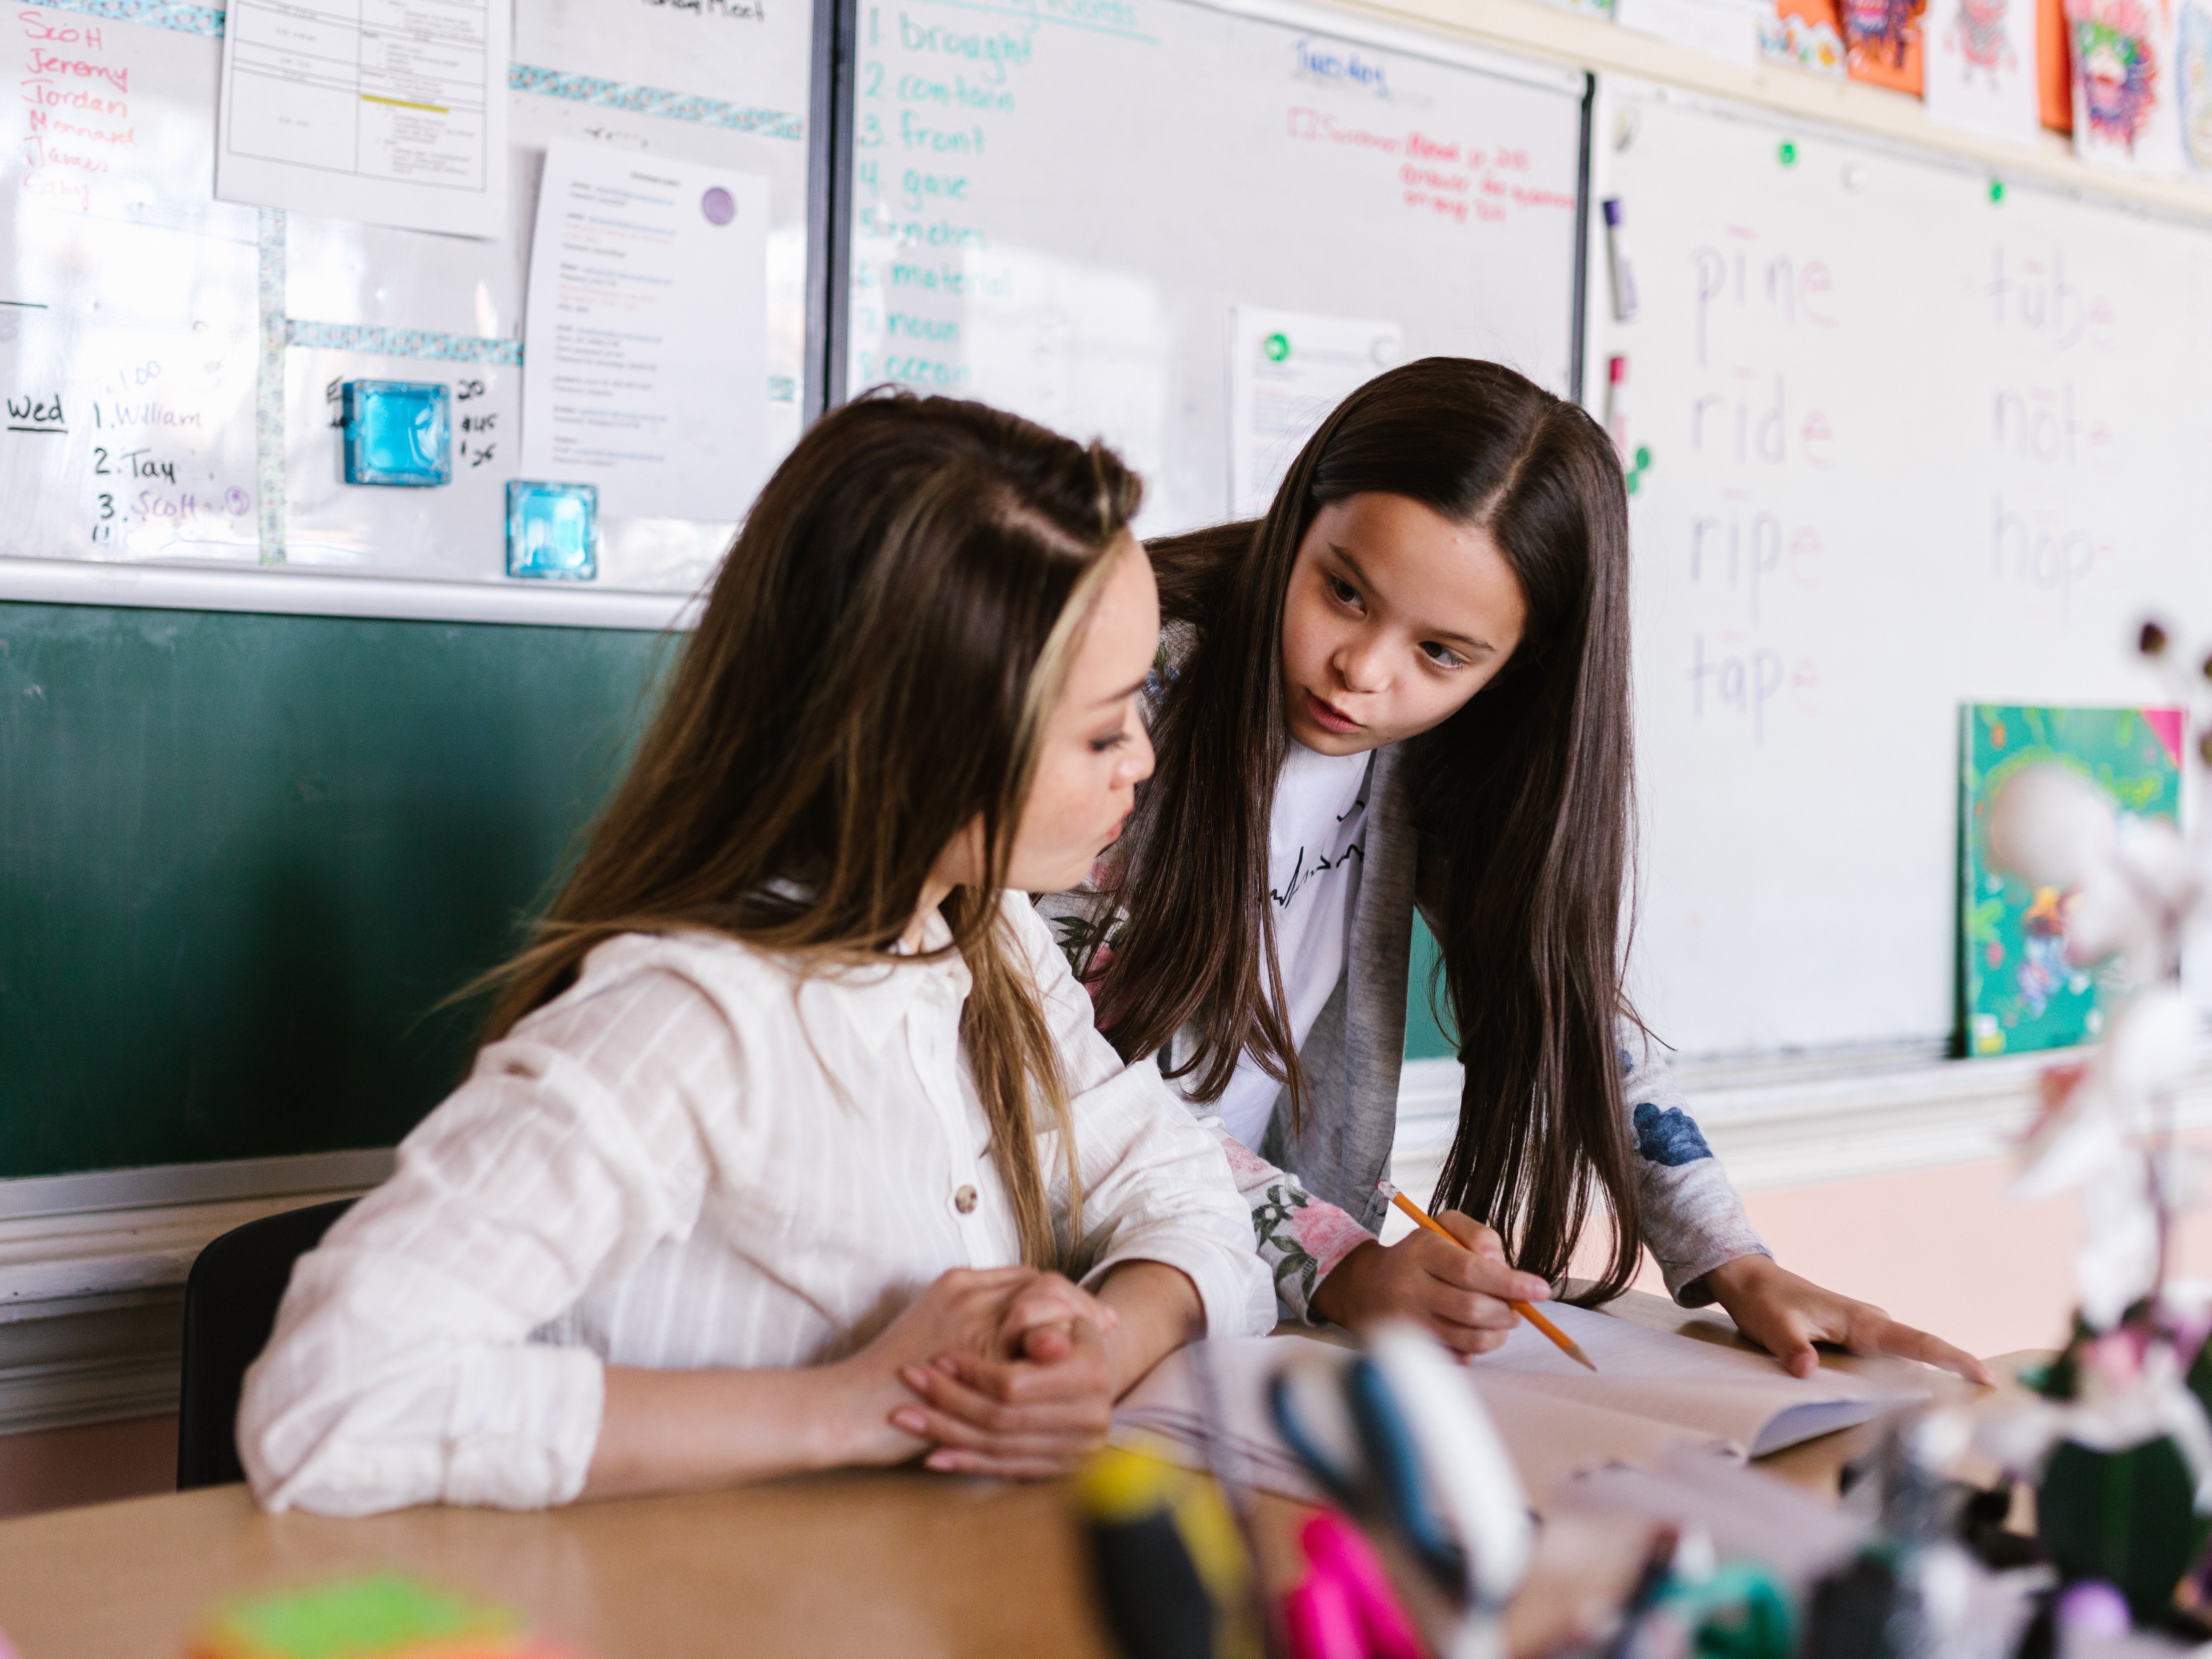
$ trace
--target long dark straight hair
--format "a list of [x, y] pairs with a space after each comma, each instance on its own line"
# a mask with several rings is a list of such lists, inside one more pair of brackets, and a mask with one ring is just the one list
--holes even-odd
[[1054, 1266], [1062, 1258], [1038, 1161], [1032, 1099], [1041, 1099], [1064, 1150], [1073, 1248], [1081, 1241], [1081, 1193], [1066, 1088], [1025, 961], [1006, 932], [999, 898], [1041, 738], [1085, 619], [1140, 500], [1141, 485], [1113, 453], [974, 403], [890, 393], [862, 397], [817, 421], [775, 471], [737, 537], [632, 768], [595, 823], [580, 860], [526, 947], [496, 975], [487, 1042], [570, 984], [592, 946], [620, 933], [709, 930], [798, 958], [810, 972], [855, 964], [884, 966], [942, 850], [980, 820], [988, 878], [946, 899], [942, 909], [972, 980], [960, 1028], [1027, 1261]]
[[1620, 980], [1620, 915], [1632, 846], [1627, 525], [1623, 477], [1611, 442], [1585, 412], [1496, 363], [1431, 357], [1386, 372], [1346, 398], [1303, 448], [1264, 518], [1152, 543], [1164, 617], [1188, 630], [1190, 645], [1155, 719], [1156, 771], [1139, 799], [1109, 899], [1127, 911], [1094, 986], [1102, 1022], [1124, 1055], [1157, 1052], [1181, 1036], [1170, 1071], [1203, 1099], [1220, 1095], [1243, 1054], [1288, 1084], [1294, 1114], [1301, 1109], [1303, 1081], [1279, 987], [1267, 878], [1268, 820], [1287, 733], [1281, 647], [1287, 586], [1302, 541], [1322, 507], [1364, 492], [1398, 495], [1490, 534], [1517, 575], [1528, 611], [1522, 640], [1504, 668], [1452, 717], [1407, 743], [1422, 906], [1441, 944], [1443, 981], [1466, 1075], [1459, 1123], [1434, 1199], [1498, 1228], [1521, 1267], [1554, 1279], [1563, 1275], [1598, 1189], [1613, 1221], [1612, 1250], [1592, 1297], [1616, 1295], [1634, 1277], [1640, 1229], [1623, 1114], [1616, 1018], [1628, 1013]]

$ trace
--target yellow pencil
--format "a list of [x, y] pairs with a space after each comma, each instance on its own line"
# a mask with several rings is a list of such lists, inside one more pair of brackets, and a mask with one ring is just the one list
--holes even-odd
[[[1511, 1300], [1508, 1305], [1543, 1334], [1561, 1351], [1595, 1373], [1597, 1368], [1577, 1344], [1532, 1304], [1525, 1301]], [[1415, 1222], [1465, 1249], [1466, 1246], [1423, 1211], [1416, 1202], [1395, 1188], [1391, 1189], [1391, 1201]]]

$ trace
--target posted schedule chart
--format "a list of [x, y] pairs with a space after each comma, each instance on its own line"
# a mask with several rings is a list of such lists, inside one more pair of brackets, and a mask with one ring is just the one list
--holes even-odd
[[504, 198], [504, 90], [507, 24], [506, 8], [492, 0], [236, 0], [227, 24], [218, 193], [227, 198], [427, 229], [483, 235], [499, 221], [489, 210]]

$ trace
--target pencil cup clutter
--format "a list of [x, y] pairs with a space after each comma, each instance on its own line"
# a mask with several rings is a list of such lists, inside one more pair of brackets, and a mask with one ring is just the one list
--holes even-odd
[[1248, 1497], [1220, 1468], [1207, 1475], [1181, 1468], [1164, 1446], [1160, 1455], [1112, 1446], [1093, 1457], [1077, 1485], [1105, 1620], [1127, 1659], [1257, 1659], [1263, 1652], [1301, 1659], [1489, 1659], [1502, 1653], [1501, 1615], [1527, 1569], [1533, 1533], [1525, 1493], [1490, 1420], [1449, 1358], [1425, 1334], [1411, 1326], [1378, 1329], [1360, 1352], [1323, 1346], [1283, 1368], [1270, 1384], [1270, 1408], [1288, 1443], [1337, 1504], [1304, 1521], [1297, 1539], [1302, 1573], [1288, 1591], [1269, 1606], [1252, 1564], [1259, 1556]]

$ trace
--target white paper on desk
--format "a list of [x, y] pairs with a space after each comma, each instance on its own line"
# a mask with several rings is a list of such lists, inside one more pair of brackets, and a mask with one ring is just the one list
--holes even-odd
[[1562, 1304], [1547, 1308], [1547, 1316], [1583, 1349], [1598, 1369], [1595, 1374], [1577, 1364], [1525, 1322], [1516, 1326], [1501, 1348], [1469, 1363], [1486, 1401], [1498, 1389], [1522, 1390], [1626, 1413], [1708, 1435], [1744, 1456], [1760, 1456], [1826, 1433], [1870, 1420], [1890, 1408], [1928, 1398], [1928, 1389], [1909, 1382], [1889, 1384], [1838, 1370], [1821, 1369], [1810, 1379], [1792, 1378], [1762, 1352], [1655, 1329], [1591, 1310]]
[[527, 293], [521, 465], [526, 477], [597, 485], [602, 516], [730, 522], [742, 518], [767, 475], [765, 383], [766, 258], [769, 183], [762, 177], [567, 142], [550, 144], [540, 191]]
[[[1477, 1388], [1536, 1512], [1547, 1513], [1551, 1494], [1583, 1469], [1614, 1464], [1652, 1468], [1671, 1453], [1720, 1455], [1723, 1449], [1711, 1436], [1571, 1401], [1551, 1401], [1540, 1392]], [[1243, 1485], [1310, 1503], [1327, 1496], [1280, 1438], [1268, 1410], [1267, 1385], [1276, 1370], [1302, 1353], [1324, 1346], [1294, 1335], [1218, 1340], [1206, 1344], [1225, 1419], [1211, 1450], [1214, 1466]], [[1117, 1444], [1144, 1445], [1164, 1441], [1167, 1450], [1192, 1467], [1205, 1467], [1206, 1423], [1199, 1410], [1185, 1351], [1163, 1362], [1117, 1407], [1112, 1437]]]
[[[1887, 1410], [1926, 1397], [1927, 1390], [1912, 1384], [1887, 1385], [1832, 1369], [1801, 1382], [1759, 1354], [1653, 1329], [1577, 1307], [1555, 1306], [1548, 1313], [1601, 1368], [1595, 1376], [1583, 1370], [1524, 1323], [1500, 1349], [1468, 1364], [1468, 1380], [1497, 1426], [1535, 1508], [1542, 1513], [1568, 1477], [1610, 1464], [1649, 1468], [1687, 1453], [1741, 1460], [1870, 1419]], [[1268, 1379], [1289, 1359], [1316, 1346], [1310, 1339], [1287, 1335], [1207, 1342], [1224, 1415], [1215, 1450], [1231, 1476], [1259, 1488], [1310, 1499], [1317, 1492], [1274, 1428], [1267, 1400]], [[1122, 1444], [1160, 1436], [1195, 1464], [1205, 1431], [1184, 1352], [1170, 1357], [1126, 1397], [1115, 1415], [1115, 1438]]]
[[216, 195], [222, 199], [428, 231], [496, 239], [507, 224], [507, 88], [511, 15], [507, 0], [231, 0], [226, 18], [216, 160]]

